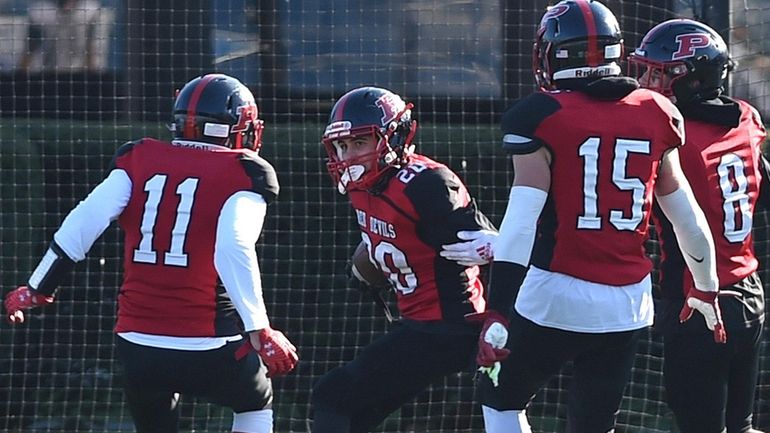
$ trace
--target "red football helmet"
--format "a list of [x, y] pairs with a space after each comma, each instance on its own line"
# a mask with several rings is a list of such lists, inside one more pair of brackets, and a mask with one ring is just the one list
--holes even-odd
[[[328, 155], [327, 168], [333, 180], [342, 194], [349, 189], [369, 189], [392, 167], [401, 167], [406, 163], [414, 148], [411, 143], [417, 128], [417, 122], [411, 119], [412, 104], [404, 102], [401, 97], [385, 89], [374, 87], [362, 87], [350, 91], [337, 100], [331, 112], [328, 124], [323, 135], [322, 142]], [[363, 136], [372, 134], [377, 140], [376, 150], [369, 154], [349, 159], [341, 159], [334, 144], [338, 139]], [[368, 170], [364, 168], [367, 161], [374, 161], [373, 168]]]

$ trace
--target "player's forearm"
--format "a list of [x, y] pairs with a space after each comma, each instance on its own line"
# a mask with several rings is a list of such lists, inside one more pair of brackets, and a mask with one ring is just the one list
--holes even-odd
[[72, 269], [75, 263], [83, 260], [95, 242], [125, 207], [130, 197], [131, 181], [123, 170], [113, 170], [107, 178], [93, 189], [89, 195], [83, 200], [68, 214], [55, 234], [53, 241], [29, 279], [28, 286], [42, 295], [53, 296], [61, 282]]
[[28, 281], [28, 287], [39, 294], [47, 296], [54, 296], [57, 289], [61, 281], [70, 273], [76, 262], [67, 255], [54, 240], [45, 254], [31, 275]]
[[492, 265], [489, 286], [489, 307], [503, 314], [507, 314], [511, 307], [515, 296], [526, 272], [534, 244], [538, 219], [547, 199], [547, 193], [540, 189], [522, 186], [513, 186], [511, 190], [507, 209], [497, 238], [495, 242], [495, 259]]
[[679, 245], [697, 288], [703, 291], [718, 291], [718, 279], [717, 274], [714, 242], [705, 215], [697, 203], [690, 189], [686, 186], [666, 195], [657, 197], [659, 206], [671, 223]]
[[511, 188], [507, 209], [499, 230], [499, 234], [496, 244], [496, 261], [511, 262], [526, 266], [529, 262], [535, 238], [538, 218], [545, 204], [547, 196], [546, 192], [536, 188], [521, 186], [515, 186]]

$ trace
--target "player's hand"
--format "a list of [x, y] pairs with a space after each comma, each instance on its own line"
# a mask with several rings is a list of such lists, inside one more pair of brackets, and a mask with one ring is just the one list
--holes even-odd
[[379, 296], [384, 292], [386, 293], [392, 291], [392, 287], [389, 283], [381, 286], [375, 285], [374, 286], [367, 283], [363, 277], [359, 275], [356, 275], [352, 262], [349, 262], [346, 267], [347, 282], [349, 287], [354, 288], [366, 299], [372, 300]]
[[446, 245], [442, 245], [442, 249], [439, 254], [444, 258], [448, 260], [454, 261], [463, 266], [485, 265], [491, 262], [494, 257], [494, 242], [498, 236], [497, 232], [489, 230], [477, 230], [475, 231], [461, 231], [457, 232], [457, 237], [464, 242], [455, 243]]
[[268, 327], [257, 331], [251, 332], [249, 335], [251, 344], [257, 352], [262, 360], [265, 364], [271, 377], [275, 377], [285, 375], [295, 368], [298, 361], [298, 356], [296, 348], [283, 333]]
[[490, 367], [494, 366], [496, 362], [503, 360], [510, 354], [510, 350], [505, 348], [508, 337], [508, 320], [499, 313], [493, 310], [488, 310], [484, 312], [471, 314], [466, 316], [466, 320], [470, 322], [483, 323], [478, 343], [478, 351], [476, 360], [477, 364], [483, 367]]
[[4, 302], [6, 313], [6, 317], [9, 323], [14, 324], [23, 323], [25, 319], [23, 311], [33, 308], [53, 303], [55, 297], [42, 295], [31, 289], [26, 286], [21, 286], [6, 295]]
[[718, 291], [708, 292], [702, 291], [692, 286], [687, 294], [684, 305], [680, 313], [680, 322], [684, 322], [690, 319], [695, 309], [703, 315], [707, 326], [713, 333], [714, 341], [718, 343], [726, 343], [727, 339], [727, 334], [722, 320], [720, 307], [718, 301]]

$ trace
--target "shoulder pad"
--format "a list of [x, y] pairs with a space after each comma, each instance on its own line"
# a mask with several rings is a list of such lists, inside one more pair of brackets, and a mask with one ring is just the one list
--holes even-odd
[[125, 155], [131, 151], [137, 145], [144, 141], [144, 139], [140, 139], [138, 140], [130, 141], [125, 143], [118, 147], [112, 159], [108, 168], [107, 173], [111, 172], [113, 169], [117, 168], [118, 160], [120, 157]]
[[685, 134], [685, 127], [684, 118], [682, 114], [678, 108], [669, 99], [664, 99], [669, 103], [668, 106], [669, 113], [671, 118], [671, 122], [677, 131], [679, 136], [681, 137], [681, 144], [684, 144], [686, 135]]
[[739, 101], [742, 106], [749, 110], [752, 119], [755, 124], [763, 131], [765, 131], [765, 127], [760, 114], [758, 110], [752, 105], [745, 101]]
[[560, 102], [548, 93], [536, 92], [518, 101], [504, 113], [501, 123], [501, 129], [503, 134], [502, 147], [505, 151], [515, 154], [527, 154], [535, 151], [545, 144], [535, 134], [536, 130], [543, 121], [561, 108]]
[[641, 88], [636, 91], [639, 95], [640, 101], [650, 101], [655, 104], [657, 109], [665, 116], [668, 121], [669, 130], [672, 134], [671, 138], [671, 142], [665, 143], [671, 147], [676, 147], [684, 144], [686, 135], [684, 117], [679, 108], [667, 97], [657, 92], [645, 88]]
[[244, 152], [240, 158], [242, 164], [246, 173], [252, 181], [252, 190], [262, 195], [267, 203], [273, 202], [277, 197], [280, 189], [277, 175], [274, 168], [270, 163], [253, 152], [246, 153]]
[[461, 206], [468, 198], [465, 186], [456, 174], [446, 166], [439, 166], [421, 172], [405, 188], [405, 193], [417, 210], [420, 215], [444, 215]]

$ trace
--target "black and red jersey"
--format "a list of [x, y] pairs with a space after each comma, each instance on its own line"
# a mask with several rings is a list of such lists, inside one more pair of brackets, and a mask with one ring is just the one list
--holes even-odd
[[124, 253], [124, 277], [118, 300], [118, 316], [116, 332], [138, 332], [178, 337], [193, 336], [199, 337], [233, 335], [239, 332], [237, 314], [219, 280], [214, 264], [214, 248], [219, 215], [226, 200], [238, 191], [255, 191], [270, 203], [278, 192], [277, 178], [271, 165], [252, 151], [227, 149], [203, 150], [179, 146], [153, 139], [145, 139], [124, 145], [119, 149], [113, 162], [114, 168], [125, 170], [133, 184], [130, 199], [118, 222], [125, 234]]
[[617, 97], [607, 98], [594, 97], [582, 91], [556, 91], [535, 93], [519, 101], [503, 117], [504, 148], [515, 153], [532, 151], [532, 146], [547, 146], [552, 156], [550, 189], [548, 199], [540, 218], [531, 264], [539, 268], [565, 274], [592, 282], [616, 286], [637, 283], [650, 273], [653, 265], [645, 254], [644, 243], [648, 236], [648, 223], [652, 203], [654, 182], [664, 153], [682, 144], [682, 116], [669, 100], [655, 92], [620, 83], [629, 89]]
[[359, 190], [349, 190], [349, 197], [364, 239], [370, 249], [371, 256], [394, 285], [401, 315], [405, 318], [417, 321], [437, 321], [462, 322], [465, 314], [484, 311], [483, 289], [478, 267], [464, 267], [439, 256], [441, 245], [458, 242], [456, 233], [461, 230], [493, 229], [492, 225], [477, 209], [463, 182], [446, 166], [421, 155], [413, 155], [408, 164], [393, 174], [378, 193]]
[[[763, 179], [761, 145], [766, 135], [764, 127], [754, 109], [744, 101], [722, 98], [725, 104], [721, 107], [705, 107], [725, 113], [725, 122], [715, 123], [688, 116], [685, 122], [686, 144], [680, 150], [681, 166], [690, 184], [696, 199], [707, 218], [715, 244], [717, 270], [720, 287], [728, 287], [746, 278], [757, 270], [758, 262], [754, 252], [752, 237], [753, 217]], [[661, 263], [660, 282], [663, 297], [675, 299], [684, 298], [684, 294], [693, 284], [692, 277], [687, 268], [670, 224], [657, 207], [654, 221], [660, 239], [661, 251]], [[733, 125], [726, 125], [733, 108], [740, 111], [734, 115], [738, 119]]]

